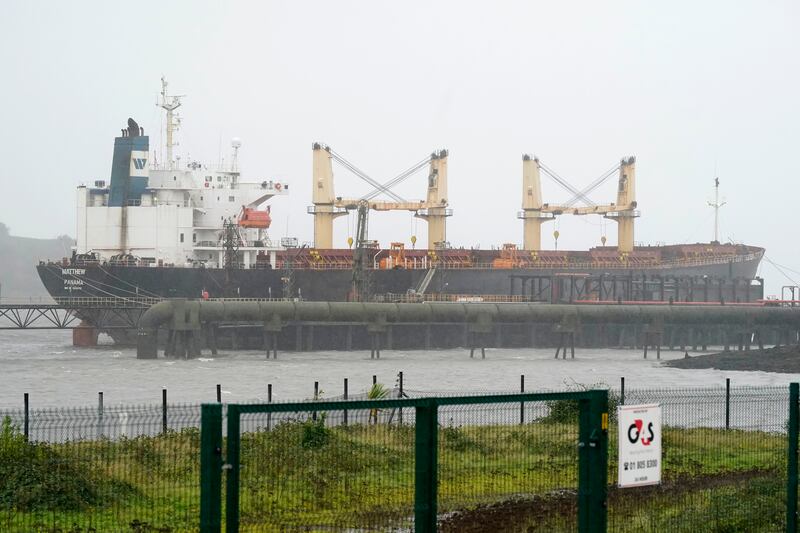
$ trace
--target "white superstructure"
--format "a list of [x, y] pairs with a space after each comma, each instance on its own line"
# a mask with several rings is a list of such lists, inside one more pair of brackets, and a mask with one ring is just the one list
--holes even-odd
[[81, 185], [77, 191], [77, 254], [93, 254], [101, 261], [126, 260], [141, 264], [222, 267], [225, 253], [223, 227], [226, 221], [234, 222], [237, 236], [238, 260], [245, 269], [257, 263], [275, 265], [275, 256], [280, 247], [272, 244], [268, 234], [269, 210], [264, 205], [272, 196], [288, 194], [288, 184], [275, 180], [246, 181], [242, 179], [236, 163], [241, 141], [234, 139], [232, 145], [234, 153], [231, 168], [215, 169], [197, 162], [181, 167], [180, 160], [173, 160], [174, 131], [179, 122], [173, 112], [180, 104], [180, 96], [167, 96], [166, 83], [162, 78], [162, 102], [158, 104], [167, 110], [167, 161], [161, 166], [151, 165], [153, 150], [137, 150], [129, 147], [137, 143], [147, 145], [149, 140], [135, 131], [116, 140], [114, 166], [120, 157], [130, 157], [130, 165], [125, 160], [123, 178], [114, 173], [123, 166], [112, 168], [112, 178], [125, 183], [124, 201], [114, 200], [111, 183], [96, 181], [93, 186]]

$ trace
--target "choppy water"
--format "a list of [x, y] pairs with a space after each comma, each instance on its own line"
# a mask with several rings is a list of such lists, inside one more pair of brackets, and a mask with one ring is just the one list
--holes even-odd
[[[577, 348], [575, 360], [553, 360], [553, 349], [487, 349], [487, 360], [470, 359], [468, 350], [416, 351], [383, 351], [381, 360], [370, 360], [368, 352], [281, 352], [278, 360], [266, 360], [262, 352], [247, 351], [191, 360], [137, 360], [134, 349], [105, 345], [95, 348], [73, 348], [70, 331], [5, 331], [0, 332], [0, 408], [22, 407], [23, 392], [30, 393], [31, 407], [96, 405], [98, 392], [103, 391], [105, 405], [160, 403], [162, 388], [167, 387], [170, 402], [191, 403], [215, 400], [217, 383], [222, 384], [224, 402], [266, 400], [267, 383], [273, 384], [273, 396], [276, 401], [312, 398], [314, 381], [319, 381], [324, 398], [341, 395], [343, 378], [349, 378], [351, 395], [363, 392], [371, 385], [374, 374], [382, 384], [392, 387], [400, 370], [404, 373], [405, 389], [414, 392], [510, 392], [519, 390], [520, 375], [525, 374], [526, 390], [561, 389], [578, 383], [587, 385], [601, 383], [618, 388], [621, 375], [626, 378], [626, 388], [682, 388], [723, 386], [726, 376], [736, 385], [785, 385], [800, 378], [800, 374], [677, 369], [664, 367], [652, 358], [644, 360], [640, 351]], [[684, 356], [677, 352], [662, 352], [662, 360]]]

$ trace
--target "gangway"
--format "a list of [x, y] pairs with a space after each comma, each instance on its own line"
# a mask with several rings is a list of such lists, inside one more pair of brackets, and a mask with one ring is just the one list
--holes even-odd
[[416, 291], [416, 293], [420, 295], [424, 295], [432, 280], [436, 272], [436, 267], [431, 267], [427, 272], [425, 276], [421, 281]]

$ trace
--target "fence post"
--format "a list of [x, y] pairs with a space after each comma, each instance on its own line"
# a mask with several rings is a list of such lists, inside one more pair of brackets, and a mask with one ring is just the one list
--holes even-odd
[[725, 409], [725, 428], [726, 430], [730, 429], [730, 378], [726, 378], [726, 386]]
[[168, 422], [167, 413], [168, 409], [167, 396], [167, 389], [163, 387], [162, 392], [162, 434], [166, 435], [168, 431]]
[[605, 532], [607, 525], [607, 504], [606, 500], [607, 484], [608, 438], [608, 391], [595, 391], [587, 392], [587, 398], [579, 400], [580, 411], [579, 416], [578, 491], [578, 530], [583, 533]]
[[216, 399], [217, 403], [221, 403], [221, 384], [217, 384], [216, 387]]
[[436, 401], [432, 399], [423, 399], [416, 405], [415, 459], [415, 532], [420, 533], [432, 533], [436, 531], [437, 525], [438, 441], [438, 411]]
[[24, 436], [26, 443], [29, 439], [29, 393], [24, 393]]
[[[318, 401], [319, 393], [319, 382], [315, 380], [314, 384], [314, 388], [313, 401]], [[312, 414], [312, 420], [315, 421], [317, 420], [317, 411], [313, 411]]]
[[620, 402], [619, 400], [620, 405], [624, 405], [625, 403], [625, 378], [624, 376], [620, 378]]
[[239, 487], [240, 453], [240, 414], [238, 405], [228, 405], [227, 436], [226, 463], [223, 468], [227, 469], [226, 482], [226, 533], [238, 533], [239, 523]]
[[[272, 384], [268, 384], [267, 395], [267, 401], [268, 403], [272, 403]], [[271, 423], [272, 413], [270, 412], [268, 413], [267, 414], [267, 431], [271, 431]]]
[[[398, 398], [402, 399], [404, 396], [404, 392], [403, 388], [404, 382], [404, 378], [403, 371], [400, 371], [398, 375], [399, 387]], [[403, 409], [401, 406], [398, 411], [398, 423], [403, 425]]]
[[219, 533], [221, 529], [221, 503], [222, 449], [222, 406], [218, 404], [202, 404], [201, 409], [201, 426], [200, 430], [201, 438], [200, 461], [200, 533]]
[[[343, 385], [343, 400], [348, 400], [348, 378], [344, 378]], [[348, 421], [348, 410], [344, 408], [343, 413], [343, 425], [347, 427]]]
[[102, 438], [104, 433], [104, 423], [103, 419], [104, 415], [103, 393], [102, 391], [98, 393], [98, 417], [97, 434], [98, 438]]
[[789, 406], [788, 447], [787, 490], [786, 531], [792, 533], [797, 532], [798, 524], [798, 437], [800, 433], [800, 384], [796, 383], [790, 383]]
[[[520, 417], [519, 421], [520, 425], [524, 425], [525, 419], [525, 415], [524, 411], [525, 407], [525, 403], [520, 401]], [[520, 393], [525, 393], [525, 378], [524, 374], [520, 376]]]

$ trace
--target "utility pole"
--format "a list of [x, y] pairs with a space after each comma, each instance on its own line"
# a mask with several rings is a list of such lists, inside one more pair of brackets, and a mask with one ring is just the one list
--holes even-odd
[[712, 204], [709, 200], [708, 205], [714, 208], [715, 215], [714, 220], [714, 238], [713, 243], [719, 244], [719, 209], [727, 203], [724, 201], [720, 202], [719, 197], [719, 181], [718, 177], [715, 177], [715, 200]]

